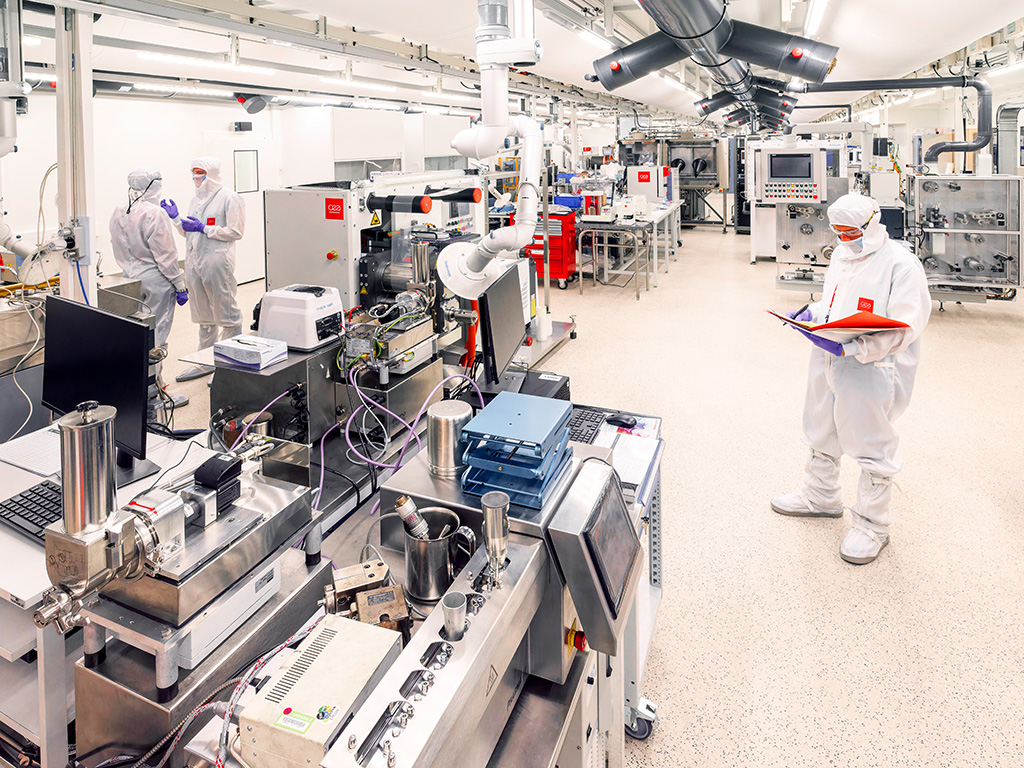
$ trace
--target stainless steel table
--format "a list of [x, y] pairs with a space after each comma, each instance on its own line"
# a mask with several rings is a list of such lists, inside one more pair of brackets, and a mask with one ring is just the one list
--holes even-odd
[[[651, 274], [650, 253], [655, 224], [650, 221], [597, 222], [589, 221], [583, 223], [577, 234], [577, 248], [580, 255], [580, 270], [579, 291], [583, 292], [582, 261], [582, 247], [584, 238], [589, 235], [591, 239], [592, 255], [591, 263], [594, 286], [598, 283], [599, 254], [603, 262], [603, 269], [605, 276], [605, 284], [625, 287], [635, 280], [636, 299], [640, 300], [640, 267], [643, 262], [645, 274], [645, 290], [650, 291]], [[609, 265], [609, 250], [613, 248], [628, 251], [631, 255], [624, 263], [625, 268], [612, 269]], [[609, 275], [630, 275], [627, 280], [620, 284], [609, 282]], [[609, 242], [610, 235], [616, 235], [627, 242]], [[632, 265], [632, 272], [627, 268]]]

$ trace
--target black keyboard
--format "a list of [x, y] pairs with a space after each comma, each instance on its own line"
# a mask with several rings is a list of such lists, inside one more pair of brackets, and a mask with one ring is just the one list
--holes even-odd
[[570, 434], [570, 440], [591, 445], [596, 438], [602, 424], [608, 414], [604, 411], [583, 406], [574, 406], [569, 424]]
[[63, 519], [62, 490], [60, 485], [50, 480], [46, 480], [0, 503], [0, 522], [13, 530], [42, 544], [45, 540], [44, 530], [50, 523]]

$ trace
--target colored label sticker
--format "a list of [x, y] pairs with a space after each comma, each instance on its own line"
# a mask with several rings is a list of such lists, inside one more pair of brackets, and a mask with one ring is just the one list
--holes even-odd
[[297, 733], [304, 734], [306, 733], [314, 721], [313, 717], [292, 711], [288, 713], [280, 715], [275, 722], [277, 726]]
[[344, 220], [344, 200], [339, 198], [325, 198], [325, 218], [329, 220]]
[[372, 215], [370, 223], [371, 226], [378, 226], [382, 223], [378, 212], [375, 211]]
[[215, 218], [211, 217], [206, 219], [206, 224], [209, 226], [214, 226], [216, 222]]
[[859, 298], [857, 307], [858, 311], [873, 312], [874, 304], [873, 300], [861, 297]]
[[651, 176], [649, 171], [638, 171], [638, 182], [651, 182]]

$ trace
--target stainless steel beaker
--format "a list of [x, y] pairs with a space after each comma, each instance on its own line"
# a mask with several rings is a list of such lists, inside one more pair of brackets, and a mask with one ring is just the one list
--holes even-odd
[[[418, 511], [429, 526], [428, 540], [418, 539], [403, 529], [405, 541], [406, 593], [417, 601], [433, 603], [441, 599], [453, 582], [456, 574], [463, 568], [477, 547], [476, 536], [470, 528], [460, 525], [459, 517], [453, 511], [440, 507], [428, 507]], [[460, 558], [460, 540], [464, 544]]]

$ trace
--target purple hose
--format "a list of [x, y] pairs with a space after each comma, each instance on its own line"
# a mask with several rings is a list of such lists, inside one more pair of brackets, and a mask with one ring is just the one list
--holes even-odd
[[268, 409], [291, 392], [291, 388], [289, 388], [265, 406], [250, 422], [242, 431], [231, 446], [229, 452], [234, 450], [236, 446], [240, 443], [243, 438], [248, 431]]
[[340, 421], [331, 426], [323, 435], [320, 441], [320, 476], [319, 485], [316, 494], [316, 500], [313, 506], [313, 512], [318, 511], [318, 507], [325, 481], [325, 467], [324, 446], [326, 438], [331, 431], [340, 426]]

